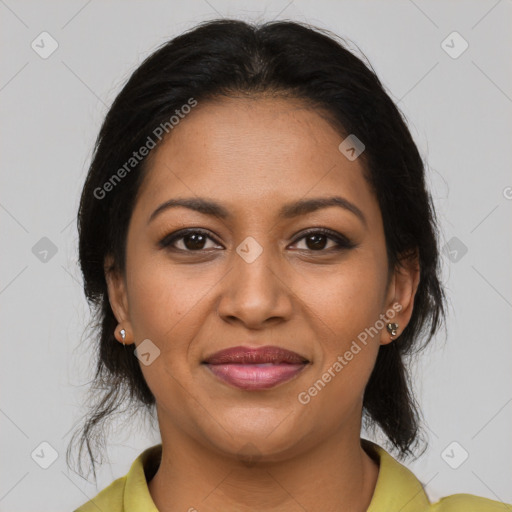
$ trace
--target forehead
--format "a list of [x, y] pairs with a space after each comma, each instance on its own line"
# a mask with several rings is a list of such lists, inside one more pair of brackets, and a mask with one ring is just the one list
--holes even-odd
[[219, 100], [200, 103], [174, 127], [167, 137], [153, 153], [147, 175], [140, 190], [140, 205], [144, 210], [174, 197], [197, 196], [214, 198], [219, 202], [233, 208], [264, 208], [267, 213], [269, 205], [275, 205], [277, 211], [282, 203], [306, 197], [339, 194], [367, 209], [375, 208], [376, 201], [363, 175], [364, 169], [361, 159], [349, 160], [338, 148], [344, 137], [325, 117], [323, 112], [316, 110], [299, 100], [276, 98], [224, 98]]

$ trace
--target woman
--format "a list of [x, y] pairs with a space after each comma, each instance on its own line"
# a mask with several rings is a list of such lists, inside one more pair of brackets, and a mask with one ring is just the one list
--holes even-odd
[[162, 442], [140, 453], [126, 476], [118, 479], [77, 511], [300, 511], [409, 511], [502, 510], [502, 503], [470, 495], [454, 495], [431, 505], [420, 481], [381, 446], [360, 437], [362, 423], [382, 430], [399, 459], [413, 454], [421, 440], [419, 412], [409, 385], [404, 358], [426, 345], [441, 325], [445, 312], [445, 295], [440, 283], [436, 217], [425, 183], [423, 162], [402, 117], [373, 72], [329, 33], [292, 22], [273, 22], [258, 27], [230, 19], [205, 23], [163, 45], [136, 70], [114, 102], [101, 129], [81, 200], [79, 215], [79, 249], [87, 299], [97, 308], [100, 331], [96, 388], [104, 391], [82, 432], [81, 449], [86, 445], [95, 468], [90, 442], [95, 428], [127, 399], [156, 412]]

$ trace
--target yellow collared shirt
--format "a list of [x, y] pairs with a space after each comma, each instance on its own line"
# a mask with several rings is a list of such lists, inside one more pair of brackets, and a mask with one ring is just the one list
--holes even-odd
[[[379, 445], [367, 440], [362, 440], [366, 448], [372, 450], [379, 465], [378, 480], [367, 512], [512, 512], [512, 505], [468, 494], [457, 494], [445, 497], [434, 503], [430, 502], [421, 483], [411, 471], [395, 459]], [[162, 444], [158, 444], [147, 449], [138, 456], [125, 476], [117, 479], [92, 499], [73, 512], [159, 512], [150, 495], [145, 474], [149, 467], [158, 465], [161, 455]]]

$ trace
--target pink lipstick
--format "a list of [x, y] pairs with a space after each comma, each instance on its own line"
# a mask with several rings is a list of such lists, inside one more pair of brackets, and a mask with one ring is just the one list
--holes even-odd
[[240, 346], [226, 349], [209, 356], [202, 362], [215, 376], [236, 387], [247, 390], [255, 390], [268, 389], [291, 379], [305, 368], [309, 362], [306, 358], [294, 352], [275, 346], [267, 346], [254, 349]]

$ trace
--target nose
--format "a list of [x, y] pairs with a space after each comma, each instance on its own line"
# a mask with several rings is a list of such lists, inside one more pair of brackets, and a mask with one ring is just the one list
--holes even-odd
[[270, 250], [265, 249], [254, 260], [246, 259], [234, 251], [231, 269], [223, 280], [220, 289], [220, 296], [217, 309], [218, 315], [225, 321], [231, 323], [239, 322], [249, 329], [259, 329], [288, 320], [293, 312], [293, 295], [287, 277], [288, 273], [276, 259], [271, 257]]

